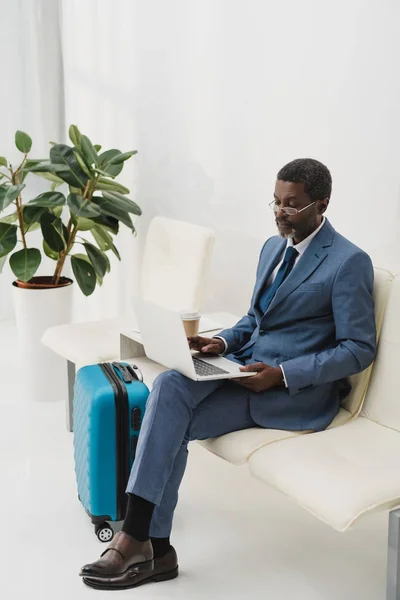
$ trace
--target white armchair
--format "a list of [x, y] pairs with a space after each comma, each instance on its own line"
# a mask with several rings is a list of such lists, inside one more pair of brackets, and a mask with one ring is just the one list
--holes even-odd
[[[215, 235], [212, 229], [185, 222], [162, 217], [155, 217], [151, 222], [147, 233], [140, 278], [140, 294], [147, 299], [170, 308], [200, 310], [202, 297], [212, 253]], [[76, 369], [84, 365], [110, 360], [120, 356], [120, 332], [130, 326], [129, 316], [120, 318], [63, 325], [47, 329], [43, 336], [42, 343], [67, 360], [68, 378], [68, 399], [66, 403], [67, 429], [72, 432], [72, 415], [73, 387]]]
[[[375, 269], [374, 299], [378, 341], [378, 355], [373, 365], [352, 379], [353, 389], [330, 428], [320, 433], [294, 432], [254, 428], [235, 432], [213, 439], [200, 442], [209, 451], [236, 465], [246, 465], [254, 477], [282, 492], [335, 530], [344, 532], [363, 515], [373, 511], [389, 510], [400, 505], [400, 409], [398, 398], [397, 368], [400, 363], [400, 275], [393, 277], [387, 270]], [[387, 600], [400, 600], [400, 509], [390, 512], [388, 561]], [[154, 366], [139, 358], [135, 360], [143, 370], [146, 381], [151, 384], [151, 379], [159, 373]]]

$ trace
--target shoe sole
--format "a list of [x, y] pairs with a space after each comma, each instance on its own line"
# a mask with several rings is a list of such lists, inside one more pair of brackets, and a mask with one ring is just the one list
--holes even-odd
[[102, 583], [98, 580], [94, 580], [86, 577], [83, 578], [83, 582], [88, 586], [96, 589], [109, 590], [122, 590], [131, 589], [149, 583], [154, 583], [172, 580], [178, 577], [179, 571], [178, 566], [173, 570], [168, 572], [151, 575], [147, 577], [136, 583], [128, 584], [121, 584], [106, 582]]

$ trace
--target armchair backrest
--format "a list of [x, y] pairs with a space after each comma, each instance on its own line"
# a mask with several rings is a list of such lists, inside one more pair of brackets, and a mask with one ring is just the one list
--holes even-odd
[[158, 216], [152, 220], [147, 233], [141, 270], [141, 294], [143, 298], [169, 308], [178, 310], [185, 309], [200, 310], [207, 273], [211, 258], [215, 235], [212, 229], [186, 222]]

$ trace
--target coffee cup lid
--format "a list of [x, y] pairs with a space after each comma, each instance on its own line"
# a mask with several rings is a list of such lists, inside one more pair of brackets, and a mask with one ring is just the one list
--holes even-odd
[[188, 310], [181, 310], [180, 313], [182, 319], [189, 320], [195, 320], [200, 318], [200, 314], [198, 311]]

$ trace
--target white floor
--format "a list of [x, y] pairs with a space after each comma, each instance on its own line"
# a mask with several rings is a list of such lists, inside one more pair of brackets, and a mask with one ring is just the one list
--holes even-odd
[[[211, 455], [194, 443], [175, 519], [173, 542], [179, 554], [181, 574], [176, 581], [149, 585], [135, 590], [118, 592], [118, 597], [158, 600], [282, 599], [309, 600], [385, 600], [386, 544], [386, 514], [368, 516], [346, 534], [338, 534], [295, 505], [290, 500], [251, 478], [245, 468], [235, 468]], [[61, 402], [50, 404], [32, 404], [23, 386], [24, 370], [18, 362], [14, 328], [12, 324], [0, 323], [0, 508], [2, 532], [0, 547], [1, 582], [0, 597], [6, 600], [38, 597], [42, 600], [78, 600], [91, 597], [104, 597], [113, 593], [96, 591], [85, 587], [78, 577], [79, 566], [97, 558], [105, 547], [95, 537], [89, 520], [78, 501], [75, 487], [72, 452], [72, 435], [65, 430], [64, 407]]]

